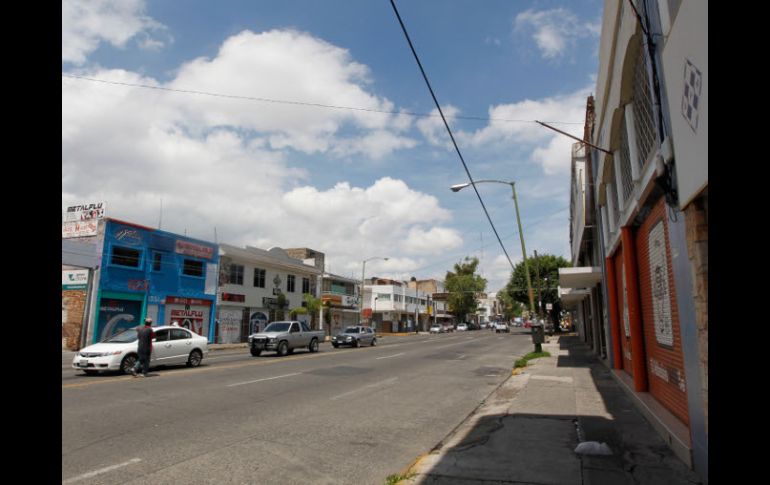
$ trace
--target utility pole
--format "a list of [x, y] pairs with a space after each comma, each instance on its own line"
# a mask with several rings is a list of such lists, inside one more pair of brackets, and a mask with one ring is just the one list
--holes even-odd
[[537, 284], [538, 304], [538, 318], [542, 318], [542, 307], [541, 290], [540, 285], [539, 264], [537, 252], [535, 249], [534, 254], [535, 258], [535, 264]]

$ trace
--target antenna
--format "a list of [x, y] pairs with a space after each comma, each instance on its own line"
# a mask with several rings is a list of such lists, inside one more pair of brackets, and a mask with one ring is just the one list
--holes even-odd
[[217, 230], [215, 225], [214, 229], [215, 243], [216, 244], [218, 244], [217, 234]]

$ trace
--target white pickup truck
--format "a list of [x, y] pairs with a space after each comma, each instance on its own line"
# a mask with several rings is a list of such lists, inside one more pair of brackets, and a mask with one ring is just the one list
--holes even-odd
[[306, 348], [311, 352], [317, 352], [319, 344], [325, 337], [325, 332], [322, 330], [314, 331], [310, 329], [306, 323], [297, 321], [278, 321], [269, 324], [262, 332], [250, 335], [248, 339], [250, 350], [252, 356], [259, 356], [263, 350], [276, 351], [279, 356], [290, 354], [297, 348]]

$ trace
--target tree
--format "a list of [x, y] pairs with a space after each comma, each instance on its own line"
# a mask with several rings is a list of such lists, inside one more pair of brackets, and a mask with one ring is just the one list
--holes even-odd
[[[571, 263], [562, 257], [546, 254], [539, 254], [537, 258], [531, 257], [527, 259], [532, 286], [534, 300], [537, 312], [538, 298], [538, 283], [540, 288], [540, 299], [542, 303], [542, 312], [545, 313], [545, 303], [553, 303], [556, 310], [559, 299], [557, 290], [558, 284], [558, 268], [571, 267]], [[509, 281], [504, 290], [514, 301], [521, 302], [529, 310], [529, 301], [527, 285], [523, 262], [516, 265]]]
[[311, 326], [315, 326], [315, 322], [316, 322], [319, 311], [322, 305], [322, 299], [316, 298], [310, 293], [306, 293], [302, 296], [306, 304], [305, 307], [310, 315], [311, 317]]
[[505, 291], [500, 291], [497, 296], [498, 301], [500, 305], [503, 316], [506, 321], [510, 321], [514, 317], [520, 317], [524, 310], [524, 306], [521, 302], [515, 301], [509, 293]]
[[454, 271], [448, 271], [445, 278], [445, 288], [449, 294], [448, 299], [449, 308], [460, 321], [466, 321], [466, 315], [475, 313], [477, 306], [476, 294], [484, 291], [486, 288], [487, 280], [476, 274], [479, 261], [477, 257], [466, 257], [463, 262], [454, 264]]

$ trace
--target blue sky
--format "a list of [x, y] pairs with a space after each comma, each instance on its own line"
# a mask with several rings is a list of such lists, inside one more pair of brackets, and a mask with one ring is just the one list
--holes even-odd
[[[466, 255], [482, 257], [481, 273], [489, 280], [488, 291], [496, 291], [507, 282], [511, 270], [471, 188], [453, 194], [448, 187], [468, 180], [439, 118], [409, 116], [436, 110], [388, 1], [117, 1], [62, 1], [62, 207], [87, 202], [107, 201], [107, 215], [157, 228], [162, 198], [162, 229], [211, 240], [239, 245], [309, 247], [326, 252], [329, 271], [359, 277], [362, 259], [385, 255], [391, 259], [367, 263], [367, 276], [439, 278]], [[528, 252], [560, 254], [569, 259], [569, 172], [571, 140], [532, 123], [537, 118], [581, 136], [586, 97], [594, 91], [602, 1], [397, 1], [397, 5], [445, 114], [485, 118], [481, 120], [450, 119], [450, 125], [474, 179], [515, 180]], [[480, 183], [479, 189], [514, 264], [522, 258], [509, 186]], [[185, 93], [172, 90], [358, 108], [370, 111], [325, 108]]]

